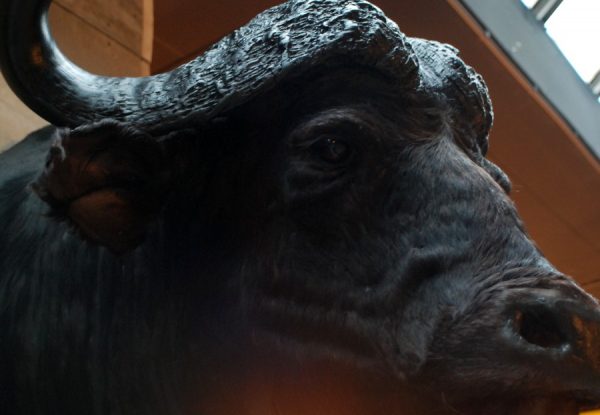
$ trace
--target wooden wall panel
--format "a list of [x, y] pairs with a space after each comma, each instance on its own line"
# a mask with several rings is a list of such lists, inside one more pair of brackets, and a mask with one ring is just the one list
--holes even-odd
[[117, 42], [137, 56], [148, 62], [152, 59], [153, 8], [153, 0], [73, 0], [57, 0], [56, 4], [61, 6], [75, 16], [84, 21], [90, 26], [96, 29]]
[[[50, 23], [53, 34], [64, 53], [78, 65], [92, 72], [104, 75], [129, 76], [141, 76], [149, 74], [152, 48], [153, 26], [153, 0], [57, 0], [50, 7]], [[47, 123], [30, 111], [15, 97], [1, 78], [0, 83], [0, 151], [21, 139], [28, 133]]]
[[200, 0], [154, 0], [154, 6], [156, 14], [154, 39], [155, 43], [152, 67], [152, 72], [161, 72], [175, 67], [192, 59], [232, 30], [245, 24], [257, 14], [270, 7], [283, 2], [282, 0], [254, 0], [250, 1], [236, 0], [222, 0], [218, 1]]
[[15, 143], [22, 138], [28, 133], [48, 123], [39, 117], [28, 109], [12, 92], [6, 84], [3, 78], [0, 75], [0, 151]]
[[598, 281], [593, 283], [585, 284], [583, 286], [589, 293], [593, 295], [597, 298], [600, 298], [600, 281]]
[[[136, 76], [149, 74], [149, 61], [142, 58], [140, 49], [136, 52], [124, 46], [119, 38], [116, 39], [88, 24], [77, 15], [59, 4], [53, 4], [50, 13], [50, 23], [57, 43], [69, 58], [85, 69], [98, 74], [112, 76]], [[78, 1], [82, 3], [92, 3], [94, 0], [84, 2]]]

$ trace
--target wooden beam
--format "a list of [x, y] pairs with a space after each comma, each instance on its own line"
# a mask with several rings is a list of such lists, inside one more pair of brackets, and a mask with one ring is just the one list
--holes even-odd
[[[149, 62], [141, 57], [139, 48], [137, 53], [123, 45], [124, 38], [115, 38], [93, 26], [89, 24], [78, 15], [60, 4], [53, 4], [49, 11], [50, 25], [53, 30], [55, 39], [63, 52], [75, 63], [88, 71], [98, 74], [110, 76], [137, 76], [149, 74]], [[119, 29], [120, 35], [125, 36], [134, 29], [130, 27], [127, 31]], [[83, 4], [89, 3], [96, 0], [90, 0], [83, 2], [79, 1]], [[137, 36], [143, 30], [137, 30]]]
[[0, 75], [0, 151], [14, 144], [24, 137], [28, 133], [47, 124], [48, 123], [32, 112], [12, 93], [2, 77]]
[[90, 26], [101, 32], [149, 63], [152, 58], [153, 7], [153, 0], [56, 0], [54, 5], [59, 5], [84, 21]]

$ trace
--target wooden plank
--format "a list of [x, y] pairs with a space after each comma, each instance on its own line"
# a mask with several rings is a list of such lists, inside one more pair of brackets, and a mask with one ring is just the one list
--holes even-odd
[[582, 278], [576, 278], [578, 282], [583, 283], [588, 283], [594, 281], [600, 281], [600, 268], [598, 265], [598, 256], [596, 255], [585, 258], [581, 258], [578, 262], [573, 264], [573, 268], [577, 268], [578, 275], [582, 275]]
[[600, 299], [600, 280], [595, 282], [587, 284], [584, 284], [583, 287], [584, 288], [591, 294], [597, 298]]
[[229, 0], [212, 1], [184, 0], [154, 0], [155, 28], [154, 38], [160, 42], [155, 44], [152, 66], [154, 72], [168, 69], [183, 62], [182, 59], [187, 57], [192, 58], [202, 52], [202, 47], [209, 46], [235, 29], [243, 25], [260, 12], [282, 2], [282, 0], [255, 0], [251, 1]]
[[93, 73], [110, 76], [137, 76], [149, 74], [149, 63], [116, 41], [94, 27], [87, 24], [75, 15], [58, 4], [53, 4], [50, 9], [50, 24], [52, 28], [57, 28], [53, 32], [54, 36], [62, 51], [79, 66]]
[[573, 229], [571, 225], [545, 206], [544, 202], [539, 198], [534, 190], [521, 182], [519, 177], [513, 174], [513, 191], [512, 195], [529, 232], [534, 240], [539, 242], [541, 250], [553, 264], [564, 273], [574, 277], [581, 283], [594, 280], [598, 277], [590, 268], [589, 260], [596, 261], [600, 256], [600, 250], [597, 250], [592, 246]]
[[12, 93], [2, 77], [0, 77], [0, 152], [20, 140], [28, 133], [46, 124], [46, 122], [31, 111]]
[[152, 58], [153, 16], [153, 0], [56, 0], [55, 3], [77, 16], [99, 31], [104, 33], [109, 37], [118, 42], [134, 54], [149, 62]]
[[173, 45], [166, 43], [163, 39], [154, 38], [153, 53], [153, 59], [151, 63], [151, 72], [154, 74], [168, 71], [178, 66], [178, 63], [184, 58], [181, 54]]

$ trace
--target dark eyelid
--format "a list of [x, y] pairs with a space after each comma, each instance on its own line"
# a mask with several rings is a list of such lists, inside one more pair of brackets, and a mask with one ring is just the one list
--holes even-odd
[[348, 117], [336, 117], [332, 119], [328, 117], [324, 119], [317, 118], [294, 130], [291, 137], [290, 143], [293, 148], [304, 149], [309, 147], [317, 141], [326, 137], [330, 137], [341, 140], [347, 143], [351, 143], [358, 140], [361, 136], [370, 135], [367, 127], [356, 119], [352, 119]]

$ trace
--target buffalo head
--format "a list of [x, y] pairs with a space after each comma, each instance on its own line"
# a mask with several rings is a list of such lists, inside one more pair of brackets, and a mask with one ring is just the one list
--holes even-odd
[[[484, 81], [448, 45], [404, 36], [376, 7], [362, 0], [293, 0], [265, 12], [196, 59], [171, 72], [146, 78], [103, 78], [86, 73], [66, 60], [49, 40], [42, 1], [1, 1], [2, 65], [7, 80], [26, 103], [60, 128], [55, 134], [45, 166], [32, 187], [59, 220], [35, 225], [40, 245], [31, 246], [29, 233], [1, 244], [0, 256], [25, 251], [11, 266], [3, 289], [19, 293], [20, 302], [4, 301], [11, 342], [2, 352], [17, 356], [3, 381], [10, 398], [14, 413], [42, 413], [50, 408], [83, 413], [200, 413], [210, 415], [234, 413], [481, 414], [573, 414], [600, 401], [600, 308], [595, 300], [549, 264], [528, 236], [508, 196], [510, 181], [484, 157], [493, 114]], [[49, 336], [30, 343], [32, 328], [49, 324], [68, 336], [64, 343]], [[40, 373], [55, 383], [55, 395], [44, 394]], [[41, 208], [24, 195], [20, 209], [31, 212]], [[54, 297], [38, 306], [46, 313], [28, 313], [47, 292]], [[63, 236], [70, 227], [89, 242]], [[28, 26], [39, 28], [27, 34], [17, 29]]]

